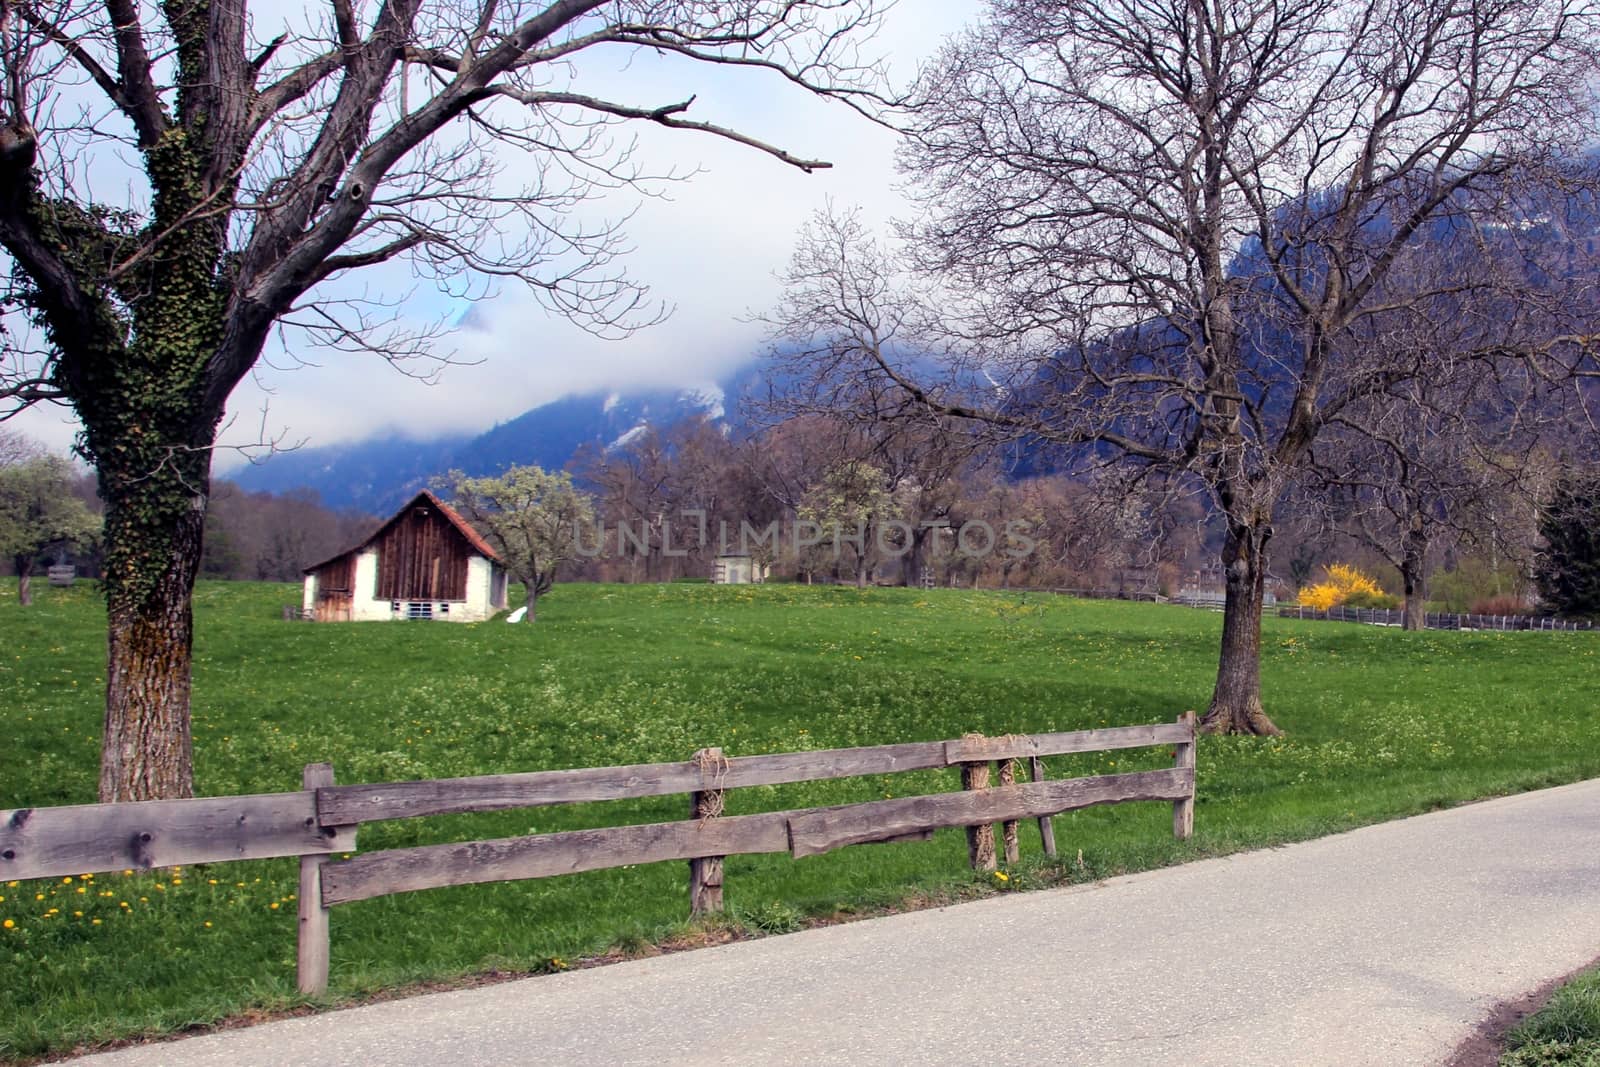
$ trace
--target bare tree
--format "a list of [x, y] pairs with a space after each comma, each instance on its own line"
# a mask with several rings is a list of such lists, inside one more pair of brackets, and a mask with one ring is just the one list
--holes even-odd
[[[1384, 288], [1424, 227], [1446, 218], [1469, 227], [1500, 215], [1512, 237], [1523, 219], [1513, 190], [1556, 173], [1571, 191], [1584, 175], [1569, 160], [1594, 129], [1595, 12], [1568, 0], [1532, 0], [1488, 8], [1430, 0], [1193, 3], [1188, 0], [993, 0], [986, 21], [949, 45], [918, 90], [902, 163], [926, 209], [906, 235], [930, 294], [905, 296], [855, 219], [824, 220], [801, 242], [780, 327], [802, 339], [820, 373], [865, 367], [899, 387], [899, 402], [966, 419], [990, 432], [1087, 447], [1203, 484], [1227, 526], [1222, 553], [1227, 593], [1218, 676], [1205, 723], [1212, 731], [1278, 733], [1260, 701], [1260, 628], [1273, 512], [1324, 424], [1358, 400], [1427, 369], [1425, 353], [1396, 361], [1344, 342], [1362, 320], [1426, 302], [1433, 294]], [[962, 336], [941, 380], [919, 375], [903, 356], [906, 338], [937, 318], [956, 322]], [[1582, 347], [1589, 331], [1544, 323], [1537, 347]]]
[[362, 274], [401, 259], [422, 282], [472, 296], [498, 278], [524, 282], [553, 310], [598, 333], [626, 332], [657, 317], [644, 293], [617, 270], [621, 231], [582, 220], [575, 211], [590, 194], [675, 176], [647, 167], [622, 129], [638, 123], [730, 140], [807, 171], [826, 166], [695, 113], [693, 94], [639, 103], [589, 92], [583, 71], [658, 56], [687, 83], [710, 66], [865, 105], [875, 73], [854, 51], [877, 17], [873, 0], [468, 0], [331, 0], [324, 9], [250, 11], [245, 0], [165, 0], [142, 8], [128, 0], [19, 0], [0, 11], [0, 238], [20, 281], [7, 304], [40, 327], [8, 349], [0, 395], [17, 405], [52, 399], [70, 403], [83, 422], [82, 450], [94, 461], [107, 507], [108, 697], [100, 790], [103, 800], [179, 796], [191, 792], [189, 701], [192, 619], [189, 607], [209, 489], [210, 454], [228, 395], [257, 362], [274, 328], [293, 354], [314, 348], [373, 353], [396, 363], [442, 356], [434, 330], [408, 328], [393, 281], [409, 272]]
[[1538, 461], [1539, 435], [1518, 424], [1516, 413], [1499, 410], [1474, 394], [1483, 383], [1454, 383], [1418, 378], [1351, 409], [1333, 433], [1324, 433], [1309, 462], [1310, 474], [1332, 493], [1330, 504], [1339, 528], [1375, 552], [1400, 574], [1404, 599], [1403, 628], [1424, 629], [1428, 579], [1440, 551], [1460, 545], [1475, 545], [1497, 536], [1494, 515], [1510, 510], [1510, 499], [1519, 498], [1530, 511], [1546, 483], [1546, 466]]
[[24, 435], [0, 428], [0, 468], [37, 458], [44, 454], [44, 450], [35, 442]]

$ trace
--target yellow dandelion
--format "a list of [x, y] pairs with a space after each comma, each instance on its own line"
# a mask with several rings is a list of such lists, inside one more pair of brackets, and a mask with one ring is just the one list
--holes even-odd
[[83, 913], [81, 910], [73, 911], [74, 918], [83, 918]]
[[5, 929], [13, 929], [16, 925], [13, 919], [7, 918], [0, 925]]
[[86, 894], [87, 890], [85, 886], [80, 886], [76, 888], [76, 893], [81, 895]]
[[203, 924], [205, 928], [212, 928], [212, 922], [206, 920]]
[[182, 879], [177, 877], [171, 879], [173, 886], [182, 885]]
[[279, 910], [280, 906], [279, 902], [274, 901], [269, 905], [269, 909], [274, 910]]
[[97, 926], [102, 924], [102, 919], [96, 918], [91, 920], [92, 925], [96, 925]]
[[42, 893], [38, 893], [36, 896], [36, 901], [42, 901], [45, 899], [45, 895]]
[[994, 871], [994, 876], [997, 881], [1004, 882], [1009, 881], [1009, 875], [1002, 871]]
[[62, 879], [62, 884], [71, 884], [74, 880], [71, 876], [67, 876]]

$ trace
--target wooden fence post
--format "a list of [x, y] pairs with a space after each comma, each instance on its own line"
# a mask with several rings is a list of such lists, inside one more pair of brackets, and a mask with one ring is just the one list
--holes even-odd
[[[720, 912], [724, 909], [723, 887], [724, 857], [718, 856], [690, 859], [689, 864], [689, 891], [691, 916]], [[720, 747], [700, 749], [692, 757], [693, 762], [699, 766], [703, 783], [713, 787], [690, 793], [690, 819], [702, 820], [722, 816], [724, 805], [724, 792], [716, 777], [726, 762]]]
[[[997, 864], [993, 824], [984, 824], [966, 827], [970, 866], [975, 870], [997, 870]], [[962, 789], [967, 790], [986, 790], [989, 785], [990, 769], [988, 761], [962, 762], [961, 769]]]
[[[1051, 817], [1045, 816], [1037, 819], [1044, 854], [1048, 857], [1056, 856], [1057, 850]], [[1035, 783], [1044, 780], [1045, 774], [1043, 763], [1039, 757], [1033, 755], [1030, 759], [1030, 780]]]
[[[330, 956], [329, 909], [323, 904], [322, 881], [322, 867], [328, 860], [328, 855], [302, 855], [300, 859], [298, 902], [297, 977], [299, 992], [312, 997], [324, 993], [328, 983]], [[305, 790], [312, 790], [334, 786], [334, 770], [329, 763], [312, 763], [304, 766], [302, 783]], [[330, 837], [344, 828], [322, 828], [322, 834]]]
[[[1013, 820], [1002, 822], [1002, 837], [1006, 864], [1015, 864], [1019, 862], [1018, 822]], [[1017, 762], [1014, 758], [999, 761], [998, 783], [1002, 787], [1015, 785]]]
[[1188, 839], [1193, 831], [1195, 796], [1194, 774], [1196, 766], [1196, 743], [1192, 737], [1197, 715], [1192, 709], [1178, 716], [1178, 723], [1190, 726], [1191, 740], [1176, 744], [1175, 767], [1180, 770], [1187, 769], [1190, 773], [1190, 793], [1187, 797], [1173, 802], [1173, 830], [1175, 837], [1180, 840]]

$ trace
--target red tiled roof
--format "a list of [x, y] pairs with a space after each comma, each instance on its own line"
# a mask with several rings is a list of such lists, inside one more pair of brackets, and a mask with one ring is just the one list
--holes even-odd
[[[435, 506], [469, 542], [478, 553], [495, 562], [500, 562], [500, 557], [490, 544], [483, 538], [479, 532], [448, 504], [444, 502], [429, 491], [423, 490], [418, 499], [425, 498]], [[415, 500], [408, 507], [416, 504]]]

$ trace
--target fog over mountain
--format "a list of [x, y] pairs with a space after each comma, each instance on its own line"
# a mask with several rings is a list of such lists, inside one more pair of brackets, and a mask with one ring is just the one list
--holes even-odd
[[602, 391], [573, 395], [539, 406], [479, 434], [458, 434], [420, 440], [392, 432], [357, 442], [282, 451], [231, 473], [231, 478], [248, 491], [314, 490], [328, 506], [386, 515], [441, 473], [456, 467], [474, 475], [494, 474], [513, 464], [535, 464], [550, 469], [561, 469], [581, 447], [618, 448], [648, 427], [664, 429], [684, 419], [705, 416], [728, 426], [743, 378], [672, 390]]

